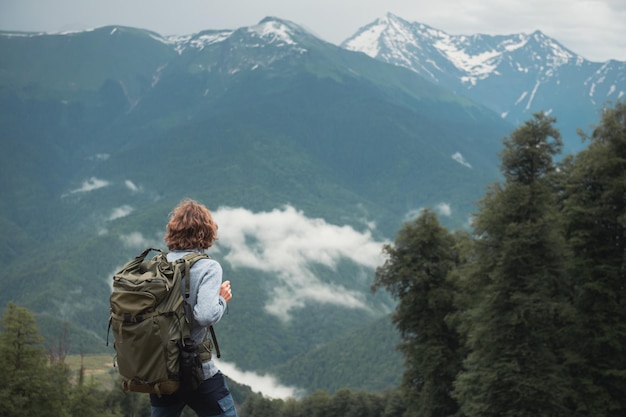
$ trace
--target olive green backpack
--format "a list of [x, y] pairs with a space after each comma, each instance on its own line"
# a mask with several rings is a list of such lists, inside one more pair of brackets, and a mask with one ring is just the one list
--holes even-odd
[[[203, 379], [201, 363], [211, 357], [212, 344], [209, 340], [196, 347], [190, 337], [193, 314], [187, 300], [189, 296], [189, 270], [197, 260], [209, 258], [206, 254], [192, 253], [174, 262], [168, 262], [165, 253], [158, 249], [149, 248], [127, 263], [113, 277], [113, 290], [110, 297], [109, 332], [112, 331], [114, 338], [115, 359], [124, 391], [164, 394], [170, 394], [180, 389], [194, 389]], [[211, 333], [217, 356], [221, 356], [212, 326]], [[145, 259], [150, 251], [159, 252], [151, 259]]]

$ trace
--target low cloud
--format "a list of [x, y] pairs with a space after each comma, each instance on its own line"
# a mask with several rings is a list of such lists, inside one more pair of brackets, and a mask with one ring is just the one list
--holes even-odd
[[[434, 207], [434, 211], [440, 216], [450, 217], [452, 214], [452, 209], [449, 203], [441, 202]], [[419, 207], [421, 208], [409, 210], [404, 216], [404, 222], [411, 222], [422, 214], [425, 209], [424, 207]]]
[[113, 209], [108, 219], [110, 221], [127, 216], [134, 211], [133, 207], [132, 207], [128, 205], [123, 205], [123, 206]]
[[142, 250], [151, 247], [157, 248], [161, 247], [162, 243], [158, 238], [148, 238], [144, 237], [142, 233], [138, 232], [132, 232], [132, 233], [121, 235], [120, 239], [122, 243], [126, 248], [133, 249]]
[[130, 180], [126, 180], [124, 183], [127, 188], [133, 192], [137, 192], [141, 191], [141, 188], [139, 187], [131, 181]]
[[214, 359], [217, 365], [225, 375], [241, 384], [247, 385], [251, 387], [252, 391], [263, 394], [264, 397], [279, 399], [295, 398], [299, 397], [301, 390], [294, 387], [290, 387], [280, 384], [275, 376], [267, 375], [260, 375], [254, 372], [244, 371], [237, 368], [234, 364], [222, 361], [218, 359]]
[[96, 178], [97, 177], [92, 177], [82, 182], [81, 187], [70, 191], [69, 194], [88, 192], [111, 185], [108, 181]]
[[86, 159], [90, 161], [106, 161], [110, 158], [110, 154], [106, 153], [99, 153], [92, 156], [87, 157]]
[[266, 306], [268, 312], [284, 320], [289, 320], [291, 310], [304, 306], [307, 302], [328, 303], [351, 308], [368, 309], [364, 294], [347, 289], [341, 285], [324, 283], [310, 270], [310, 265], [318, 263], [334, 270], [341, 259], [348, 259], [364, 268], [372, 270], [383, 263], [382, 246], [385, 242], [376, 241], [369, 230], [360, 232], [348, 226], [331, 225], [322, 219], [311, 219], [292, 207], [288, 206], [268, 212], [255, 213], [242, 208], [221, 208], [213, 213], [219, 225], [219, 232], [218, 248], [225, 253], [224, 258], [234, 267], [243, 267], [261, 270], [275, 275], [281, 282], [270, 295], [270, 300]]
[[[212, 213], [219, 225], [219, 239], [215, 248], [222, 253], [222, 257], [234, 267], [249, 268], [267, 272], [280, 280], [270, 294], [265, 308], [267, 312], [285, 321], [289, 320], [294, 309], [303, 307], [308, 303], [332, 304], [350, 308], [370, 310], [363, 292], [349, 289], [340, 284], [324, 282], [312, 271], [312, 267], [320, 264], [334, 271], [341, 260], [349, 260], [362, 268], [362, 273], [354, 278], [366, 280], [375, 268], [384, 262], [382, 247], [387, 242], [377, 241], [372, 237], [370, 230], [358, 231], [351, 227], [329, 224], [325, 220], [308, 218], [291, 206], [266, 212], [255, 213], [243, 208], [220, 208]], [[157, 233], [148, 238], [138, 231], [120, 236], [121, 243], [128, 249], [142, 250], [148, 247], [163, 247], [162, 236]], [[114, 210], [114, 215], [121, 215], [133, 209], [127, 205]]]
[[451, 158], [460, 164], [466, 167], [471, 169], [472, 168], [471, 164], [470, 164], [465, 160], [463, 156], [460, 152], [457, 152], [451, 156]]
[[450, 217], [452, 214], [451, 206], [447, 203], [442, 202], [435, 207], [436, 212], [440, 215], [443, 216]]
[[420, 216], [424, 209], [425, 208], [421, 208], [417, 209], [412, 209], [405, 213], [404, 218], [403, 217], [404, 222], [410, 222]]

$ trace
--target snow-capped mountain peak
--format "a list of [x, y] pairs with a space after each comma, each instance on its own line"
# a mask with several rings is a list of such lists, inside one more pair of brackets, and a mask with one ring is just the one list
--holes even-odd
[[[408, 45], [413, 45], [419, 48], [415, 34], [417, 33], [410, 23], [391, 13], [387, 13], [385, 16], [362, 28], [352, 37], [345, 41], [341, 46], [347, 49], [352, 50], [361, 51], [374, 58], [376, 58], [387, 50], [393, 50], [396, 48]], [[395, 49], [396, 55], [400, 59], [402, 54], [399, 49]], [[428, 30], [433, 29], [425, 25], [421, 25], [423, 29]]]
[[249, 27], [248, 31], [268, 40], [268, 42], [273, 42], [294, 45], [298, 43], [297, 39], [305, 32], [301, 27], [291, 22], [281, 19], [273, 17], [267, 17], [256, 25]]
[[273, 17], [267, 17], [256, 25], [244, 28], [248, 35], [252, 39], [258, 39], [262, 45], [271, 45], [275, 47], [289, 47], [300, 54], [307, 51], [302, 45], [301, 40], [303, 36], [311, 36], [299, 26], [291, 22]]
[[[341, 46], [347, 49], [364, 52], [371, 57], [409, 68], [438, 82], [440, 77], [436, 74], [444, 70], [449, 71], [450, 63], [458, 73], [458, 78], [467, 81], [473, 86], [478, 79], [483, 79], [496, 71], [499, 65], [511, 55], [526, 49], [523, 53], [534, 61], [544, 60], [544, 66], [552, 69], [574, 61], [579, 65], [585, 60], [564, 47], [556, 41], [538, 30], [530, 34], [518, 34], [499, 36], [477, 34], [471, 35], [452, 35], [419, 22], [412, 23], [392, 14], [387, 15], [362, 28], [354, 35], [343, 42]], [[442, 57], [446, 61], [444, 67], [440, 67]]]
[[[581, 109], [589, 106], [590, 121], [596, 117], [598, 103], [622, 99], [626, 94], [626, 63], [615, 61], [604, 63], [593, 63], [576, 54], [540, 31], [505, 35], [452, 35], [419, 22], [409, 22], [388, 12], [386, 15], [363, 27], [340, 45], [344, 48], [364, 53], [376, 59], [407, 68], [434, 82], [486, 105], [503, 117], [515, 123], [528, 119], [532, 113], [539, 111], [549, 112], [561, 106], [558, 100], [563, 100], [563, 106], [570, 107], [574, 104]], [[571, 116], [573, 120], [582, 121], [581, 116]]]
[[[256, 25], [240, 28], [236, 30], [209, 30], [194, 34], [169, 36], [161, 39], [161, 40], [174, 46], [179, 54], [183, 53], [186, 49], [191, 48], [201, 50], [213, 44], [221, 42], [235, 36], [248, 47], [258, 47], [271, 44], [276, 47], [287, 46], [298, 48], [302, 36], [312, 36], [299, 26], [289, 21], [273, 17], [266, 17]], [[300, 52], [304, 52], [305, 48], [300, 48]]]
[[310, 46], [310, 42], [320, 41], [300, 26], [289, 21], [273, 17], [266, 17], [255, 25], [243, 27], [233, 30], [210, 30], [190, 35], [165, 37], [161, 40], [171, 45], [180, 55], [187, 54], [189, 58], [187, 62], [193, 71], [215, 71], [232, 74], [247, 70], [254, 70], [267, 67], [284, 59], [305, 54]]

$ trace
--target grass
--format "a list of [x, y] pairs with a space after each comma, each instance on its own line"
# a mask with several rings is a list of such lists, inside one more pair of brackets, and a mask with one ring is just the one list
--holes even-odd
[[118, 377], [117, 370], [113, 365], [113, 356], [110, 354], [101, 354], [77, 355], [70, 355], [65, 358], [65, 363], [69, 368], [74, 380], [77, 380], [81, 369], [81, 362], [84, 372], [85, 382], [95, 384], [107, 390], [111, 390], [118, 382]]

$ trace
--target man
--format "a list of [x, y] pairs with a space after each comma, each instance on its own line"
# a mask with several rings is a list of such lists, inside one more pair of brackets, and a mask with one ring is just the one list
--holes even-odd
[[[211, 359], [203, 362], [204, 382], [195, 390], [158, 396], [154, 394], [150, 395], [152, 417], [179, 417], [186, 405], [193, 409], [199, 417], [212, 416], [237, 417], [233, 399], [224, 376]], [[230, 281], [222, 281], [222, 269], [220, 264], [212, 259], [201, 259], [194, 264], [190, 271], [190, 296], [188, 301], [192, 307], [194, 320], [190, 335], [197, 345], [210, 345], [209, 327], [220, 320], [232, 295]], [[166, 229], [165, 241], [169, 250], [167, 257], [169, 261], [175, 261], [192, 252], [204, 253], [217, 239], [217, 225], [207, 207], [189, 199], [184, 199], [171, 213]]]

